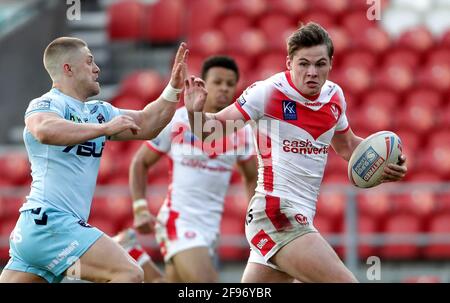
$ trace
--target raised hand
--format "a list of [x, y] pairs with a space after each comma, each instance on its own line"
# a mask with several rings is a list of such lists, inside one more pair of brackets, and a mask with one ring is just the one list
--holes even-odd
[[204, 81], [202, 79], [192, 76], [185, 80], [184, 100], [186, 108], [189, 112], [202, 112], [207, 98], [207, 92]]
[[182, 89], [184, 84], [184, 80], [186, 79], [187, 75], [187, 59], [189, 51], [187, 48], [187, 44], [183, 42], [182, 42], [179, 47], [177, 52], [172, 70], [170, 82], [171, 86], [177, 89]]

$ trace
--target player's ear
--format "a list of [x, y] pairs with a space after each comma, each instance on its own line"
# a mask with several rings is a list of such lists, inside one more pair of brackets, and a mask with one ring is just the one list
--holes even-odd
[[71, 74], [72, 72], [70, 64], [66, 63], [63, 65], [63, 68], [64, 74], [70, 73]]
[[330, 60], [330, 70], [331, 72], [333, 61], [333, 57], [331, 57]]
[[286, 56], [286, 66], [288, 70], [289, 70], [293, 69], [291, 67], [291, 60], [289, 56]]

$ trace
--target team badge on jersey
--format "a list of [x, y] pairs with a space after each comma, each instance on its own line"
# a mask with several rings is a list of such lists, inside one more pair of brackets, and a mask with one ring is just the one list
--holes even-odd
[[330, 108], [332, 113], [336, 120], [337, 120], [339, 115], [339, 111], [336, 106], [335, 104], [331, 104], [331, 107]]
[[241, 97], [237, 99], [237, 101], [242, 107], [246, 102], [246, 101], [242, 95]]
[[104, 117], [100, 112], [97, 117], [97, 119], [99, 123], [100, 124], [106, 121]]
[[286, 120], [297, 120], [297, 115], [296, 102], [294, 101], [288, 100], [284, 100], [282, 101], [283, 119]]

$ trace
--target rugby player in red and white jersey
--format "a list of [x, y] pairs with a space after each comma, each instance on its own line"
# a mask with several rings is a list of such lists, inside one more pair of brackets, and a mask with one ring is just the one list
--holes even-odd
[[[236, 163], [244, 179], [249, 201], [254, 194], [257, 176], [256, 162], [252, 132], [250, 127], [245, 127], [227, 137], [221, 138], [210, 144], [197, 139], [190, 130], [187, 110], [183, 107], [178, 109], [169, 125], [154, 139], [143, 144], [134, 157], [130, 167], [130, 186], [135, 216], [134, 227], [142, 233], [156, 232], [156, 238], [166, 263], [166, 281], [171, 282], [218, 282], [218, 275], [214, 264], [215, 250], [218, 238], [225, 197], [232, 172]], [[204, 109], [210, 112], [218, 112], [233, 102], [239, 77], [238, 67], [233, 59], [225, 56], [214, 56], [207, 59], [202, 65], [202, 75], [209, 93]], [[147, 208], [146, 195], [147, 171], [164, 155], [169, 155], [171, 181], [167, 197], [158, 214], [157, 219], [152, 216]], [[144, 257], [142, 265], [145, 273], [145, 280], [150, 282], [162, 278], [148, 258]], [[129, 236], [133, 232], [129, 230], [118, 237], [121, 239], [134, 238]], [[131, 254], [143, 249], [130, 244], [134, 249], [129, 250]], [[127, 241], [119, 241], [126, 246]]]
[[[363, 140], [352, 132], [346, 117], [346, 103], [342, 89], [335, 83], [327, 80], [332, 65], [333, 45], [328, 33], [320, 25], [311, 22], [299, 28], [289, 37], [287, 45], [288, 55], [286, 59], [287, 71], [276, 74], [265, 80], [254, 83], [234, 103], [218, 113], [204, 113], [203, 106], [207, 93], [207, 89], [185, 93], [185, 102], [191, 125], [197, 136], [202, 138], [218, 135], [204, 129], [203, 124], [213, 122], [224, 125], [237, 121], [257, 121], [253, 124], [258, 147], [257, 152], [259, 164], [256, 193], [249, 204], [246, 222], [246, 236], [251, 248], [251, 253], [242, 278], [242, 282], [288, 282], [294, 279], [304, 282], [356, 282], [356, 279], [313, 225], [317, 199], [330, 145], [342, 157], [348, 161], [354, 148]], [[397, 165], [391, 164], [384, 170], [383, 182], [402, 180], [406, 173], [405, 156], [401, 155]], [[190, 78], [186, 82], [187, 87], [198, 86]], [[228, 134], [225, 130], [220, 135]]]

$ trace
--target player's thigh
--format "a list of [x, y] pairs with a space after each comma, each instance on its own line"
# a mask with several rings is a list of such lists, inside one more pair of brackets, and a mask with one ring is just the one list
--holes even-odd
[[218, 276], [214, 266], [212, 258], [210, 255], [208, 247], [194, 247], [179, 252], [172, 257], [172, 261], [180, 278], [184, 281], [189, 282], [217, 282]]
[[260, 264], [258, 263], [248, 262], [244, 271], [241, 282], [244, 283], [290, 283], [294, 280], [292, 277], [285, 273], [272, 268], [266, 265]]
[[12, 270], [5, 269], [1, 272], [0, 277], [0, 283], [47, 283], [47, 281], [43, 278], [37, 275], [31, 273], [23, 272]]
[[66, 274], [68, 276], [76, 276], [84, 280], [96, 282], [106, 282], [114, 279], [121, 275], [128, 275], [130, 276], [142, 274], [142, 271], [139, 266], [125, 250], [111, 238], [106, 235], [102, 235], [80, 258], [80, 259], [67, 269]]
[[166, 262], [165, 268], [166, 278], [168, 282], [173, 283], [179, 283], [183, 282], [183, 281], [179, 275], [173, 263], [171, 262], [167, 263]]
[[305, 282], [357, 282], [356, 278], [346, 267], [332, 248], [319, 233], [308, 233], [297, 238], [281, 248], [269, 261], [277, 265], [280, 269], [299, 280]]

